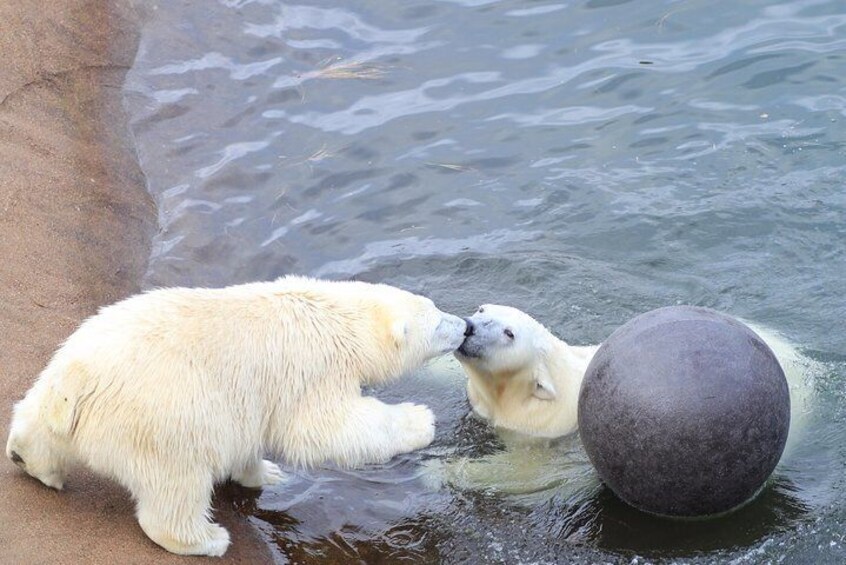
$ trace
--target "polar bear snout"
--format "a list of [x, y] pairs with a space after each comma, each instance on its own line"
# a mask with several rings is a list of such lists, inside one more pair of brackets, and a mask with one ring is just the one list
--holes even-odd
[[467, 326], [463, 343], [457, 350], [456, 355], [460, 361], [477, 365], [493, 363], [500, 369], [510, 366], [514, 368], [521, 368], [525, 365], [530, 364], [534, 354], [532, 345], [538, 324], [526, 314], [512, 307], [498, 305], [484, 304], [473, 315], [465, 319]]
[[30, 414], [25, 410], [16, 409], [5, 450], [7, 457], [23, 471], [47, 486], [59, 490], [63, 489], [64, 475], [64, 460], [63, 451], [56, 443], [51, 433], [37, 420], [30, 420]]
[[500, 320], [480, 311], [465, 319], [466, 329], [463, 342], [456, 352], [463, 358], [480, 358], [491, 353], [496, 349], [507, 344], [507, 340], [503, 338], [505, 327]]
[[10, 434], [6, 446], [6, 456], [16, 465], [26, 471], [26, 464], [24, 459], [19, 453], [21, 450], [18, 444], [18, 440], [17, 435], [14, 430]]
[[468, 326], [465, 320], [452, 314], [442, 313], [441, 318], [438, 324], [435, 334], [438, 341], [438, 349], [440, 354], [452, 352], [459, 348], [464, 340]]

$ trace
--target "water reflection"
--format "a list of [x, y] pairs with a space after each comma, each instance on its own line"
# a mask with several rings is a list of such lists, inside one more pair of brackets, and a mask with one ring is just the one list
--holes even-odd
[[800, 497], [799, 490], [788, 477], [777, 475], [754, 501], [725, 517], [698, 521], [685, 521], [647, 516], [623, 503], [606, 488], [601, 490], [580, 515], [585, 517], [584, 525], [575, 520], [567, 529], [578, 529], [586, 536], [585, 541], [615, 552], [630, 552], [649, 557], [680, 557], [718, 551], [728, 554], [733, 550], [742, 550], [752, 547], [789, 528], [812, 510]]

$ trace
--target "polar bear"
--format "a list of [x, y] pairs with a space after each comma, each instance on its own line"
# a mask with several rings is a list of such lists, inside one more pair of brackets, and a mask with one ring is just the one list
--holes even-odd
[[[467, 376], [467, 394], [473, 412], [497, 428], [507, 450], [475, 460], [461, 459], [452, 461], [440, 470], [441, 478], [429, 479], [433, 485], [444, 481], [473, 490], [495, 490], [518, 494], [537, 493], [544, 485], [563, 484], [574, 479], [578, 489], [590, 488], [593, 483], [587, 459], [574, 433], [578, 428], [577, 412], [579, 392], [585, 372], [599, 346], [573, 346], [558, 338], [528, 314], [508, 306], [485, 304], [467, 319], [468, 335], [455, 354]], [[795, 347], [774, 331], [746, 322], [770, 346], [783, 368], [790, 388], [791, 402], [791, 426], [783, 457], [788, 456], [802, 434], [812, 406], [813, 375], [819, 371], [815, 363], [797, 351]], [[557, 449], [549, 450], [551, 442], [557, 438]]]
[[361, 385], [379, 383], [416, 369], [429, 359], [454, 351], [465, 337], [466, 321], [441, 311], [428, 299], [387, 285], [288, 277], [269, 282], [246, 284], [219, 289], [177, 288], [153, 290], [104, 308], [83, 323], [60, 348], [15, 410], [5, 453], [13, 462], [48, 486], [61, 490], [68, 467], [78, 461], [126, 486], [137, 503], [137, 519], [144, 532], [159, 545], [176, 554], [222, 556], [230, 543], [228, 531], [209, 520], [213, 483], [230, 478], [244, 486], [258, 488], [284, 479], [278, 466], [262, 457], [266, 451], [279, 455], [292, 464], [311, 465], [330, 460], [346, 467], [385, 461], [398, 454], [422, 448], [434, 439], [434, 416], [427, 407], [408, 403], [389, 405], [361, 394]]
[[579, 391], [584, 374], [598, 346], [572, 346], [557, 338], [542, 325], [527, 314], [515, 308], [498, 305], [484, 305], [468, 320], [468, 336], [455, 353], [468, 377], [467, 390], [469, 401], [475, 413], [497, 427], [515, 431], [534, 437], [553, 438], [569, 435], [576, 430]]

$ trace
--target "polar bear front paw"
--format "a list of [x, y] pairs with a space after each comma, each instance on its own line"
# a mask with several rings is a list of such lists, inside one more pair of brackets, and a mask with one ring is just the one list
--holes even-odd
[[202, 555], [217, 557], [223, 556], [230, 544], [230, 536], [227, 530], [218, 524], [206, 522], [189, 529], [190, 533], [181, 535], [187, 535], [190, 539], [180, 539], [174, 534], [163, 528], [156, 516], [143, 514], [139, 518], [139, 524], [150, 539], [165, 549], [173, 553], [181, 555]]
[[268, 460], [261, 460], [249, 467], [239, 474], [233, 475], [232, 480], [247, 488], [259, 488], [278, 484], [287, 480], [286, 474], [282, 471], [278, 465]]
[[223, 527], [217, 524], [209, 524], [209, 530], [208, 539], [200, 545], [196, 554], [217, 557], [223, 556], [230, 544], [230, 536], [227, 530]]
[[402, 452], [410, 452], [427, 446], [433, 441], [435, 433], [435, 416], [428, 407], [411, 403], [403, 403], [396, 406], [401, 412], [397, 424], [398, 430], [396, 430], [401, 439], [402, 447]]

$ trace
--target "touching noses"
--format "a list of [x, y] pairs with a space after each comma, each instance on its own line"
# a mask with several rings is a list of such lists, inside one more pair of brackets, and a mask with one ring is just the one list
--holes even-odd
[[474, 335], [475, 331], [474, 332], [475, 328], [473, 322], [468, 318], [464, 318], [464, 320], [466, 324], [466, 328], [464, 334], [465, 337], [468, 337]]

